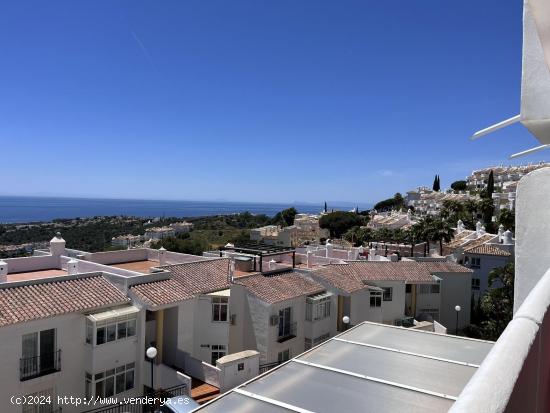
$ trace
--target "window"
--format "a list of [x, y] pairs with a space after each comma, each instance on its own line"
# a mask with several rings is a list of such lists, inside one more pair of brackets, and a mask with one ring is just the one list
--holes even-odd
[[287, 349], [283, 351], [278, 353], [278, 362], [281, 363], [282, 363], [289, 360], [290, 358], [290, 349]]
[[478, 278], [472, 278], [472, 290], [480, 290], [480, 279]]
[[95, 328], [96, 345], [100, 345], [117, 340], [120, 340], [132, 337], [136, 335], [137, 315], [134, 313], [129, 315], [125, 315], [114, 318], [95, 322], [88, 318], [86, 322], [86, 343], [91, 344], [93, 343], [94, 330]]
[[85, 373], [86, 393], [86, 397], [92, 397], [92, 389], [94, 389], [94, 397], [110, 397], [124, 392], [134, 388], [134, 379], [135, 363], [130, 363], [118, 367], [94, 374], [93, 376], [89, 373]]
[[370, 307], [381, 307], [382, 296], [382, 292], [378, 291], [371, 291], [370, 294]]
[[432, 284], [430, 288], [431, 295], [432, 294], [439, 294], [440, 292], [440, 284], [438, 283], [436, 284]]
[[212, 296], [212, 320], [218, 322], [228, 322], [228, 297], [216, 296]]
[[311, 321], [320, 320], [325, 318], [330, 317], [331, 307], [331, 300], [332, 294], [327, 294], [325, 293], [321, 295], [307, 297], [306, 302], [306, 320]]
[[383, 301], [392, 301], [393, 291], [393, 287], [385, 287], [383, 293]]
[[406, 284], [406, 293], [412, 293], [412, 285], [410, 284]]
[[285, 337], [290, 335], [291, 333], [291, 312], [292, 308], [290, 306], [279, 311], [279, 324], [278, 322], [279, 330], [279, 334], [278, 332], [279, 337]]
[[59, 370], [59, 362], [56, 347], [56, 329], [50, 329], [22, 335], [20, 374], [20, 379], [25, 380], [30, 378], [48, 374]]
[[480, 258], [478, 257], [472, 257], [470, 260], [470, 266], [474, 268], [480, 268]]
[[226, 346], [224, 345], [211, 345], [211, 363], [214, 367], [216, 365], [216, 361], [220, 358], [226, 355]]
[[243, 371], [244, 369], [244, 363], [238, 363], [237, 368], [238, 366], [238, 371]]

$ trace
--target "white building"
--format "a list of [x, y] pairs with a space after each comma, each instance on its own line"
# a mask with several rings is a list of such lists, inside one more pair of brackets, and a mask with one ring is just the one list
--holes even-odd
[[185, 221], [180, 222], [172, 223], [171, 223], [169, 228], [173, 228], [176, 234], [189, 232], [193, 228], [193, 224]]
[[260, 365], [267, 366], [283, 362], [326, 339], [334, 335], [336, 331], [336, 305], [335, 296], [327, 292], [322, 285], [295, 271], [285, 271], [277, 273], [261, 274], [256, 273], [235, 278], [231, 290], [233, 310], [240, 314], [230, 332], [230, 347], [256, 349], [260, 354]]
[[148, 228], [145, 233], [144, 236], [146, 240], [159, 240], [170, 237], [174, 237], [176, 233], [175, 229], [171, 227], [154, 227], [152, 228]]
[[471, 270], [451, 262], [420, 262], [410, 261], [388, 262], [364, 261], [351, 261], [345, 264], [331, 264], [308, 272], [314, 279], [338, 296], [338, 330], [342, 332], [341, 318], [346, 315], [350, 317], [351, 325], [367, 321], [401, 325], [404, 318], [409, 317], [422, 321], [435, 321], [444, 327], [435, 324], [434, 328], [446, 328], [452, 331], [456, 330], [456, 304], [461, 306], [458, 322], [458, 328], [465, 328], [470, 322]]
[[250, 238], [252, 241], [261, 242], [270, 245], [285, 247], [291, 247], [296, 245], [298, 241], [298, 231], [297, 227], [293, 225], [291, 226], [283, 227], [275, 225], [270, 225], [250, 230]]

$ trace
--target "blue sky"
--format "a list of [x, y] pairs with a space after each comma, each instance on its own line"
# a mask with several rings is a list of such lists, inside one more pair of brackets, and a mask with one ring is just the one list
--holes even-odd
[[[1, 194], [121, 197], [151, 199], [217, 199], [276, 202], [337, 200], [355, 202], [372, 202], [419, 185], [431, 185], [436, 172], [445, 186], [476, 168], [505, 162], [510, 154], [537, 145], [537, 141], [518, 124], [474, 143], [467, 140], [473, 131], [519, 113], [522, 1], [473, 0], [373, 1], [208, 1], [194, 1], [35, 1], [3, 2], [0, 6], [0, 89]], [[545, 152], [524, 158], [522, 162], [545, 160]]]

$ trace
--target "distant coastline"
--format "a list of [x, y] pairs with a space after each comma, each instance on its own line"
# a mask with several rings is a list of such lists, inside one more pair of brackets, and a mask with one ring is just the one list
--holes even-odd
[[[14, 196], [0, 196], [0, 223], [12, 223], [45, 222], [57, 219], [83, 218], [87, 217], [123, 215], [141, 217], [192, 217], [239, 213], [247, 211], [254, 214], [263, 214], [272, 216], [283, 209], [294, 206], [300, 213], [319, 213], [324, 206], [320, 204], [241, 202], [219, 201], [187, 201], [165, 200], [146, 200], [82, 198], [44, 197]], [[353, 208], [347, 202], [340, 205], [328, 205], [329, 209], [342, 210], [349, 210]], [[371, 205], [359, 204], [360, 209], [367, 209]]]

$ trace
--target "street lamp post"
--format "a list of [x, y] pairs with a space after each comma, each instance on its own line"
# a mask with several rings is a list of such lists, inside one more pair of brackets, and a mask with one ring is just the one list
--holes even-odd
[[348, 317], [347, 315], [342, 318], [342, 321], [344, 325], [344, 330], [345, 332], [348, 328], [350, 320], [349, 315]]
[[157, 354], [157, 350], [155, 347], [151, 346], [146, 350], [146, 356], [150, 359], [151, 367], [151, 388], [154, 392], [154, 370], [153, 372], [154, 366], [154, 358], [155, 358]]
[[461, 311], [461, 307], [460, 305], [456, 305], [455, 307], [456, 315], [456, 325], [455, 334], [458, 335], [458, 322], [459, 312]]

